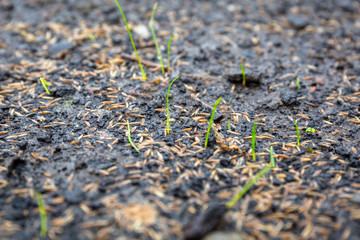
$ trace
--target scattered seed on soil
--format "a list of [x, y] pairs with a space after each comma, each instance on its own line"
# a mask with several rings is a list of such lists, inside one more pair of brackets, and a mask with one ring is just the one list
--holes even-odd
[[[41, 220], [34, 188], [43, 196], [47, 218], [47, 236], [51, 239], [177, 239], [222, 236], [242, 236], [247, 239], [358, 239], [360, 235], [360, 108], [360, 36], [359, 25], [360, 5], [358, 1], [244, 1], [237, 5], [234, 1], [199, 1], [193, 0], [159, 1], [155, 24], [159, 49], [164, 57], [171, 36], [171, 68], [163, 75], [149, 26], [154, 0], [119, 1], [126, 15], [147, 81], [144, 81], [127, 29], [113, 0], [43, 1], [18, 1], [0, 0], [0, 239], [40, 239]], [[270, 161], [270, 146], [277, 164], [227, 212], [223, 206]], [[170, 81], [181, 74], [169, 94], [171, 134], [166, 134], [166, 92]], [[207, 149], [204, 144], [213, 103], [220, 95], [223, 99], [215, 114]], [[254, 119], [258, 120], [256, 131], [256, 162], [252, 161], [251, 136]], [[130, 146], [127, 135], [127, 119], [131, 129], [131, 138], [140, 152]], [[51, 83], [48, 95], [40, 82], [40, 77]], [[293, 121], [296, 117], [302, 144], [297, 145], [297, 134]], [[245, 67], [246, 87], [242, 87], [241, 63]], [[298, 76], [300, 81], [300, 91], [295, 83]]]

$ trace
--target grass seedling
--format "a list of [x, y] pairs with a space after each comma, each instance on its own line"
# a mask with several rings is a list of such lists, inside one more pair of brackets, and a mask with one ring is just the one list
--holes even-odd
[[155, 32], [154, 25], [154, 19], [156, 10], [158, 3], [156, 2], [153, 7], [151, 19], [150, 21], [150, 25], [151, 31], [155, 45], [159, 59], [161, 67], [162, 73], [163, 75], [165, 72], [163, 62], [160, 49], [159, 48]]
[[256, 137], [256, 127], [257, 121], [255, 121], [253, 125], [252, 136], [252, 151], [253, 161], [257, 160], [256, 159], [255, 151]]
[[296, 81], [297, 89], [300, 90], [300, 81], [298, 76]]
[[228, 120], [228, 130], [231, 131], [231, 127], [230, 120]]
[[316, 130], [313, 128], [307, 128], [305, 132], [310, 132], [315, 133]]
[[218, 105], [222, 98], [220, 96], [215, 103], [213, 108], [209, 124], [206, 137], [205, 144], [205, 148], [207, 148], [207, 145], [210, 132], [211, 128], [213, 122], [216, 109]]
[[270, 146], [270, 163], [271, 167], [275, 167], [275, 162], [273, 150], [273, 146]]
[[242, 189], [238, 192], [236, 196], [235, 196], [226, 204], [226, 208], [229, 209], [230, 209], [249, 191], [251, 187], [259, 181], [261, 177], [265, 175], [272, 167], [271, 166], [267, 166], [264, 168], [253, 177]]
[[48, 95], [50, 95], [50, 91], [48, 90], [47, 86], [49, 86], [51, 85], [42, 78], [40, 78], [40, 82], [42, 83], [43, 88], [44, 88]]
[[246, 86], [246, 82], [245, 71], [243, 66], [241, 63], [241, 67], [243, 78], [242, 86], [245, 87]]
[[89, 36], [88, 36], [91, 41], [94, 42], [96, 41], [96, 37], [91, 33], [90, 32]]
[[138, 54], [132, 37], [131, 32], [129, 27], [125, 16], [122, 10], [120, 5], [117, 0], [114, 0], [121, 14], [127, 28], [128, 33], [135, 53], [139, 64], [139, 66], [143, 76], [143, 79], [146, 80], [146, 74], [144, 72], [140, 59]]
[[136, 147], [132, 141], [131, 136], [131, 132], [129, 122], [127, 119], [127, 124], [128, 132], [127, 130], [128, 136], [128, 140], [132, 147], [138, 152], [139, 152], [138, 148]]
[[40, 237], [42, 238], [46, 237], [47, 233], [47, 216], [44, 204], [43, 199], [40, 192], [39, 191], [35, 191], [36, 200], [37, 200], [40, 217], [41, 224], [40, 229]]
[[308, 150], [310, 153], [314, 151], [312, 148], [308, 147], [305, 149]]
[[166, 100], [167, 101], [167, 105], [166, 109], [167, 113], [167, 133], [169, 134], [170, 129], [169, 126], [170, 126], [169, 121], [170, 116], [169, 115], [169, 97], [170, 89], [175, 80], [179, 78], [180, 76], [179, 74], [170, 84], [168, 88]]
[[298, 125], [296, 120], [294, 120], [295, 128], [296, 126], [297, 138], [297, 145], [300, 146], [300, 135]]
[[168, 42], [167, 49], [167, 68], [169, 72], [170, 69], [170, 48], [173, 36], [173, 34], [171, 34], [171, 35]]

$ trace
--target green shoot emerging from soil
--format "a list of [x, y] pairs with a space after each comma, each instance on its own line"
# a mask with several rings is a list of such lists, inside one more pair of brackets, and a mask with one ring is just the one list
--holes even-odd
[[297, 138], [297, 145], [300, 146], [300, 135], [298, 125], [296, 120], [294, 120], [295, 128], [296, 126]]
[[140, 59], [138, 54], [132, 37], [131, 32], [129, 27], [125, 16], [122, 10], [120, 5], [117, 0], [114, 0], [121, 14], [127, 28], [128, 33], [135, 53], [139, 64], [139, 66], [143, 76], [143, 79], [146, 80], [146, 74], [144, 72]]
[[173, 34], [171, 34], [171, 35], [168, 42], [167, 51], [167, 68], [169, 72], [170, 69], [170, 48], [173, 36]]
[[241, 67], [243, 78], [242, 86], [245, 87], [246, 86], [246, 82], [245, 71], [243, 66], [241, 63]]
[[265, 175], [272, 167], [271, 166], [267, 166], [264, 168], [253, 177], [242, 189], [238, 192], [236, 196], [235, 196], [226, 204], [226, 208], [229, 209], [231, 209], [236, 203], [238, 201], [249, 191], [251, 187], [259, 181], [261, 177]]
[[155, 45], [159, 59], [161, 67], [162, 73], [163, 75], [165, 72], [163, 62], [160, 49], [159, 48], [158, 44], [154, 27], [154, 19], [156, 10], [158, 3], [156, 2], [153, 7], [152, 14], [150, 22], [151, 31]]
[[127, 130], [128, 136], [128, 140], [132, 147], [138, 152], [139, 152], [138, 148], [136, 147], [132, 141], [131, 136], [131, 132], [129, 122], [127, 119], [127, 124], [128, 132]]
[[169, 97], [170, 89], [175, 80], [177, 80], [180, 76], [179, 74], [170, 84], [168, 88], [166, 100], [167, 101], [167, 105], [166, 109], [167, 113], [167, 133], [169, 134], [170, 129], [169, 126], [170, 128], [169, 120], [170, 116], [169, 115]]
[[253, 125], [252, 136], [252, 151], [253, 161], [257, 160], [256, 159], [255, 151], [256, 137], [256, 127], [257, 121], [255, 121]]
[[313, 128], [307, 128], [305, 132], [310, 132], [315, 133], [316, 130]]
[[49, 86], [51, 85], [42, 78], [40, 78], [40, 80], [42, 84], [43, 88], [44, 88], [48, 95], [50, 95], [50, 93], [47, 87], [48, 86]]
[[41, 224], [40, 231], [40, 237], [42, 238], [46, 237], [47, 233], [47, 216], [46, 211], [44, 205], [43, 199], [40, 192], [39, 191], [35, 191], [36, 200], [37, 200], [40, 217]]
[[300, 90], [300, 81], [298, 76], [296, 81], [297, 89]]
[[231, 131], [231, 127], [230, 120], [228, 120], [228, 130]]
[[88, 34], [90, 35], [88, 36], [91, 41], [94, 42], [96, 41], [96, 37], [91, 33], [92, 34]]
[[273, 146], [270, 146], [270, 159], [271, 167], [275, 167], [275, 162], [273, 150]]
[[222, 98], [220, 96], [215, 103], [213, 108], [209, 124], [206, 137], [205, 144], [205, 148], [207, 148], [207, 145], [209, 136], [211, 129], [212, 124], [214, 119], [215, 112], [218, 105]]

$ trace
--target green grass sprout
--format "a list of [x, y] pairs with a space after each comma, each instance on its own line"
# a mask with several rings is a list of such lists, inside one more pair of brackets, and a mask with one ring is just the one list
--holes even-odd
[[296, 81], [297, 89], [300, 90], [300, 81], [298, 76]]
[[296, 126], [297, 138], [297, 145], [300, 146], [300, 135], [298, 125], [296, 120], [294, 120], [295, 128]]
[[312, 148], [308, 147], [305, 149], [308, 150], [310, 153], [314, 151]]
[[160, 49], [158, 45], [158, 44], [154, 27], [154, 19], [156, 10], [158, 3], [156, 2], [153, 7], [152, 14], [150, 22], [151, 31], [155, 45], [159, 59], [161, 67], [162, 73], [163, 75], [165, 72], [163, 62]]
[[259, 181], [261, 177], [265, 175], [272, 167], [271, 166], [267, 166], [264, 168], [255, 175], [240, 191], [226, 204], [226, 208], [229, 209], [230, 209], [249, 191], [251, 187]]
[[275, 161], [274, 157], [273, 146], [270, 146], [270, 163], [271, 167], [275, 167]]
[[92, 34], [88, 34], [90, 35], [88, 36], [91, 41], [94, 42], [96, 41], [96, 37], [91, 33]]
[[42, 83], [43, 88], [44, 88], [48, 95], [50, 95], [50, 91], [48, 90], [47, 86], [49, 86], [51, 85], [42, 78], [40, 78], [40, 82]]
[[167, 51], [167, 68], [169, 72], [170, 69], [170, 48], [173, 36], [173, 34], [171, 34], [171, 35], [168, 42]]
[[256, 159], [255, 151], [256, 137], [256, 127], [257, 121], [255, 121], [253, 125], [252, 136], [252, 151], [253, 161], [257, 160]]
[[128, 140], [132, 147], [138, 152], [140, 152], [137, 147], [136, 147], [132, 141], [131, 136], [131, 132], [129, 122], [127, 119], [127, 124], [128, 132], [127, 130], [128, 136]]
[[41, 224], [40, 229], [40, 237], [42, 238], [46, 237], [47, 233], [47, 215], [46, 210], [45, 208], [43, 199], [40, 192], [39, 191], [35, 191], [36, 200], [37, 200], [40, 217]]
[[315, 131], [315, 128], [307, 128], [305, 132], [310, 132], [315, 133], [316, 129]]
[[169, 112], [169, 97], [170, 89], [175, 80], [177, 80], [180, 76], [179, 74], [170, 84], [168, 88], [166, 100], [167, 101], [167, 105], [166, 109], [167, 113], [167, 133], [169, 134], [170, 129], [169, 126], [170, 128], [169, 117], [170, 119]]
[[246, 85], [246, 79], [244, 67], [241, 63], [241, 67], [243, 78], [242, 86], [245, 87]]
[[220, 96], [215, 103], [213, 108], [209, 124], [206, 137], [205, 144], [205, 148], [207, 148], [207, 145], [208, 141], [211, 128], [213, 122], [216, 109], [218, 105], [222, 98]]
[[228, 130], [231, 131], [231, 127], [230, 120], [228, 120]]
[[137, 52], [136, 47], [133, 40], [130, 29], [129, 27], [125, 16], [118, 1], [116, 0], [114, 0], [121, 14], [127, 28], [128, 33], [135, 53], [143, 76], [143, 79], [146, 80], [146, 74], [144, 72], [139, 56]]

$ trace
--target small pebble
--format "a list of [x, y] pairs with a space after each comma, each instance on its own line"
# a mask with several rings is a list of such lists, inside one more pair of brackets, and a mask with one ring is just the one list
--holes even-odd
[[49, 53], [52, 55], [57, 55], [63, 52], [64, 51], [73, 49], [75, 46], [66, 40], [53, 44], [49, 49]]
[[291, 26], [295, 29], [297, 30], [301, 30], [308, 26], [310, 24], [307, 18], [303, 16], [300, 16], [290, 15], [288, 18], [289, 21]]

